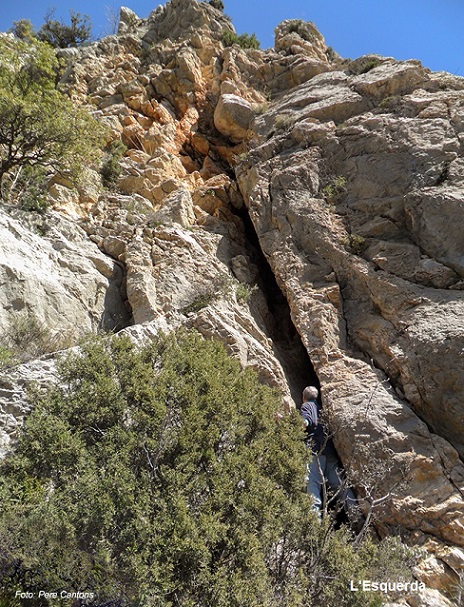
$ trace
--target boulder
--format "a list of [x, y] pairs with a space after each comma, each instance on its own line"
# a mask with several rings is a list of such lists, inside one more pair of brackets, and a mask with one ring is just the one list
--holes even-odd
[[233, 142], [237, 143], [247, 138], [247, 137], [254, 114], [251, 104], [243, 98], [233, 94], [222, 94], [214, 112], [214, 124], [218, 131]]

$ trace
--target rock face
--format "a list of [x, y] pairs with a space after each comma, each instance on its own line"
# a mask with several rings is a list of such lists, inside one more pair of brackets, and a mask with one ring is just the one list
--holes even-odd
[[[283, 22], [276, 30], [275, 50], [261, 51], [223, 46], [223, 30], [233, 30], [229, 20], [206, 2], [172, 0], [143, 19], [123, 8], [118, 34], [63, 56], [68, 63], [59, 86], [78, 103], [90, 103], [93, 111], [127, 147], [114, 192], [103, 189], [96, 172], [89, 172], [85, 185], [75, 189], [56, 183], [49, 188], [56, 212], [38, 235], [22, 216], [2, 215], [7, 263], [0, 264], [4, 272], [0, 324], [4, 331], [18, 310], [30, 307], [51, 329], [77, 326], [95, 330], [104, 321], [114, 330], [134, 322], [127, 330], [136, 340], [148, 340], [156, 331], [188, 326], [222, 342], [245, 365], [252, 365], [266, 382], [281, 389], [285, 408], [298, 403], [303, 386], [319, 380], [337, 448], [366, 512], [372, 510], [379, 535], [399, 532], [406, 542], [422, 547], [427, 556], [415, 574], [429, 586], [423, 597], [404, 597], [397, 605], [446, 605], [464, 570], [464, 396], [463, 392], [464, 314], [464, 265], [462, 232], [464, 163], [464, 79], [429, 72], [417, 61], [401, 62], [373, 55], [346, 62], [333, 52], [313, 25], [294, 20]], [[4, 449], [25, 410], [24, 388], [28, 378], [53, 378], [53, 360], [47, 357], [9, 370], [0, 384], [0, 414]]]
[[0, 263], [0, 333], [6, 333], [17, 315], [29, 315], [55, 333], [68, 334], [71, 341], [86, 333], [100, 329], [120, 329], [130, 323], [130, 312], [124, 302], [124, 269], [122, 265], [102, 254], [81, 229], [69, 221], [55, 214], [47, 218], [32, 219], [24, 212], [7, 213], [0, 208], [0, 240], [2, 244]]
[[[462, 202], [457, 195], [462, 179], [462, 125], [453, 118], [464, 99], [460, 90], [439, 88], [436, 78], [415, 62], [380, 61], [364, 74], [334, 72], [317, 76], [281, 98], [254, 124], [257, 135], [247, 158], [238, 169], [239, 183], [263, 248], [289, 302], [292, 316], [322, 383], [325, 403], [331, 414], [336, 445], [359, 488], [371, 505], [381, 496], [396, 494], [383, 508], [384, 533], [391, 526], [400, 526], [426, 542], [425, 536], [464, 546], [463, 386], [464, 312], [462, 258], [462, 237], [455, 228], [462, 216]], [[444, 223], [451, 227], [445, 238]], [[462, 571], [462, 560], [455, 573]]]

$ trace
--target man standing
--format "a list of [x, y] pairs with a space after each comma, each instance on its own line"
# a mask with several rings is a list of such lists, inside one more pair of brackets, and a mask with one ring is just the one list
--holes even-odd
[[308, 474], [307, 493], [313, 497], [313, 510], [321, 517], [323, 505], [326, 506], [325, 492], [328, 485], [337, 495], [337, 500], [342, 503], [347, 513], [359, 513], [359, 507], [352, 491], [345, 486], [347, 482], [343, 480], [342, 468], [333, 441], [327, 434], [319, 419], [321, 407], [317, 400], [319, 392], [315, 386], [307, 386], [303, 392], [303, 402], [300, 411], [306, 427], [306, 445], [312, 449], [313, 456], [312, 461], [308, 468]]

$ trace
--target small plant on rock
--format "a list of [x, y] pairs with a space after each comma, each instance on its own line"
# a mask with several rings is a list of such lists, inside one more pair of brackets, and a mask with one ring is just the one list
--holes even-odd
[[341, 175], [333, 178], [322, 190], [322, 192], [328, 204], [334, 205], [336, 202], [338, 196], [346, 191], [346, 185], [347, 181], [346, 177]]
[[11, 173], [7, 175], [2, 184], [2, 194], [4, 199], [13, 204], [26, 211], [41, 213], [41, 214], [47, 211], [49, 204], [47, 197], [47, 187], [49, 179], [49, 175], [45, 167], [37, 166], [25, 166], [19, 168], [15, 173]]
[[337, 54], [335, 50], [331, 46], [327, 47], [325, 53], [328, 60], [329, 61], [331, 62], [336, 60], [337, 58]]
[[256, 114], [262, 114], [266, 112], [269, 108], [269, 102], [267, 101], [262, 101], [264, 102], [257, 103], [253, 105], [253, 109]]
[[193, 301], [182, 309], [181, 312], [185, 314], [194, 313], [204, 308], [223, 297], [227, 297], [233, 288], [233, 281], [231, 277], [225, 273], [218, 273], [210, 284], [200, 287]]
[[257, 285], [252, 285], [245, 283], [239, 283], [236, 288], [236, 297], [238, 302], [243, 303], [249, 303], [253, 293], [258, 289]]
[[181, 312], [186, 315], [190, 314], [195, 313], [206, 307], [215, 301], [216, 295], [214, 288], [210, 287], [207, 287], [200, 290], [191, 303], [182, 308]]
[[33, 315], [27, 312], [21, 312], [14, 317], [9, 329], [3, 337], [6, 348], [11, 354], [10, 361], [14, 359], [20, 362], [25, 362], [34, 358], [39, 357], [47, 353], [57, 351], [69, 347], [73, 344], [74, 332], [58, 333], [53, 333], [44, 323], [40, 321]]
[[296, 118], [293, 116], [289, 114], [278, 114], [275, 119], [274, 124], [275, 128], [278, 129], [285, 130], [289, 128], [295, 124]]
[[14, 354], [12, 350], [3, 346], [0, 346], [0, 370], [8, 367], [14, 364], [15, 362], [15, 358]]
[[314, 42], [315, 36], [308, 31], [308, 27], [304, 21], [300, 19], [297, 20], [292, 20], [289, 25], [288, 29], [288, 33], [296, 33], [304, 40], [308, 42]]
[[383, 110], [386, 110], [390, 112], [394, 112], [400, 110], [402, 103], [402, 99], [400, 95], [395, 95], [391, 96], [387, 96], [380, 102], [378, 107]]
[[214, 8], [222, 12], [222, 10], [223, 12], [225, 7], [223, 2], [221, 1], [223, 0], [208, 0], [208, 4], [209, 4]]
[[346, 237], [342, 240], [342, 244], [352, 253], [359, 256], [363, 253], [366, 247], [366, 242], [363, 236], [354, 234], [350, 234], [350, 235]]
[[358, 75], [364, 74], [377, 67], [382, 64], [382, 61], [374, 56], [365, 56], [352, 61], [347, 61], [348, 66], [348, 70], [351, 74]]

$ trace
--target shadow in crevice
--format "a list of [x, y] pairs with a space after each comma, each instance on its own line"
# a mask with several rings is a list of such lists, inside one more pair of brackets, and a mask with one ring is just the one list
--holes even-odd
[[99, 322], [98, 330], [108, 331], [116, 333], [125, 328], [134, 324], [133, 318], [132, 309], [128, 300], [126, 287], [127, 273], [125, 265], [119, 261], [112, 258], [114, 262], [113, 272], [106, 290], [104, 304], [104, 310]]
[[[289, 305], [261, 248], [258, 236], [245, 205], [232, 211], [243, 221], [249, 256], [259, 270], [258, 285], [266, 301], [269, 314], [264, 320], [265, 328], [255, 315], [255, 319], [265, 331], [273, 343], [274, 352], [284, 371], [292, 397], [298, 407], [301, 403], [302, 390], [308, 385], [313, 385], [320, 389], [320, 383], [309, 356], [293, 323]], [[250, 305], [250, 312], [254, 315], [253, 305]]]

